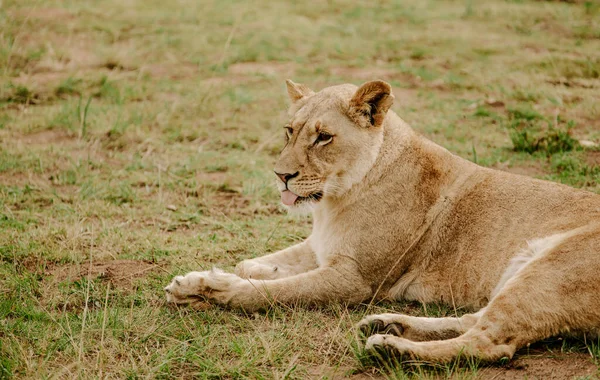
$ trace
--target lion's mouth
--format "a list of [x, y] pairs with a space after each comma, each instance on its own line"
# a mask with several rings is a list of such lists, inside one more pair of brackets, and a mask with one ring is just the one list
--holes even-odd
[[303, 202], [319, 202], [323, 197], [323, 192], [317, 192], [305, 197], [298, 197], [298, 198], [295, 203], [297, 204]]
[[281, 199], [283, 204], [288, 206], [297, 205], [301, 203], [310, 202], [314, 202], [314, 203], [318, 202], [322, 199], [324, 194], [320, 191], [314, 193], [307, 196], [299, 196], [295, 194], [289, 190], [284, 190], [281, 194]]

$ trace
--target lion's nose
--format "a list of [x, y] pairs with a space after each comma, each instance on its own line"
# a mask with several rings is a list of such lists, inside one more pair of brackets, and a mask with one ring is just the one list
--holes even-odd
[[298, 170], [297, 172], [293, 174], [287, 173], [279, 173], [275, 171], [275, 174], [281, 179], [283, 183], [287, 185], [287, 182], [291, 179], [299, 175], [299, 174]]

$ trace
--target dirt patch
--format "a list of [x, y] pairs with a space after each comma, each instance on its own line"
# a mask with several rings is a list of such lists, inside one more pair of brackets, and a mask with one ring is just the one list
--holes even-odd
[[180, 63], [165, 63], [146, 65], [140, 68], [141, 73], [146, 73], [153, 77], [169, 79], [181, 79], [194, 77], [199, 73], [198, 65], [181, 61]]
[[43, 21], [61, 22], [67, 20], [74, 19], [75, 15], [65, 9], [59, 8], [39, 8], [26, 8], [17, 10], [9, 13], [16, 18], [25, 18]]
[[106, 66], [106, 63], [97, 57], [96, 53], [92, 52], [88, 47], [80, 46], [70, 47], [67, 52], [66, 67], [69, 68], [94, 67], [99, 67]]
[[62, 51], [60, 56], [54, 55], [50, 55], [46, 56], [36, 64], [32, 71], [33, 73], [56, 72], [69, 72], [84, 68], [91, 68], [98, 69], [107, 67], [107, 63], [97, 57], [95, 53], [91, 51], [86, 47], [82, 46], [77, 46], [73, 43], [67, 47], [61, 46], [60, 48]]
[[[589, 114], [586, 114], [580, 110], [580, 114], [573, 115], [572, 119], [575, 123], [575, 126], [571, 130], [572, 136], [580, 140], [588, 140], [589, 142], [591, 136], [600, 130], [600, 118], [597, 118]], [[591, 141], [596, 145], [600, 145], [600, 140], [599, 142], [597, 138]]]
[[341, 77], [357, 79], [358, 80], [370, 80], [379, 79], [391, 81], [394, 80], [398, 81], [402, 83], [406, 83], [416, 87], [419, 83], [419, 79], [410, 75], [401, 72], [397, 70], [380, 67], [369, 67], [365, 68], [349, 67], [335, 67], [330, 70], [333, 75]]
[[586, 163], [590, 166], [600, 166], [600, 151], [589, 151], [586, 153], [586, 157], [585, 159]]
[[393, 78], [402, 74], [399, 71], [385, 68], [370, 67], [368, 68], [346, 67], [336, 67], [331, 69], [331, 73], [337, 76], [346, 77], [350, 77], [360, 79], [369, 80], [374, 78], [387, 79]]
[[[506, 365], [494, 365], [479, 367], [474, 378], [481, 380], [521, 380], [525, 379], [556, 380], [579, 378], [596, 379], [599, 372], [598, 368], [588, 354], [580, 353], [553, 353], [537, 348], [535, 354], [531, 353], [520, 357], [518, 355]], [[379, 379], [388, 378], [380, 368], [372, 368], [348, 377], [354, 379]], [[471, 378], [467, 372], [460, 371], [451, 375], [441, 375], [433, 378], [445, 378], [454, 379]], [[331, 378], [349, 378], [338, 372]], [[322, 373], [323, 369], [315, 369], [315, 374]]]
[[29, 75], [23, 72], [19, 76], [10, 80], [15, 84], [28, 87], [37, 88], [41, 87], [42, 88], [52, 87], [53, 88], [67, 78], [64, 73], [56, 72], [45, 72], [39, 73], [35, 75]]
[[549, 173], [545, 171], [540, 163], [531, 162], [529, 163], [520, 163], [515, 165], [511, 165], [508, 161], [503, 163], [499, 163], [491, 167], [496, 169], [516, 174], [539, 178], [544, 176]]
[[569, 354], [554, 355], [551, 357], [531, 357], [527, 356], [513, 360], [505, 367], [488, 367], [480, 369], [477, 378], [482, 379], [506, 379], [510, 380], [515, 379], [568, 379], [578, 377], [584, 377], [595, 378], [599, 370], [588, 355], [576, 353]]
[[597, 81], [589, 79], [584, 78], [572, 79], [574, 78], [569, 79], [563, 77], [559, 78], [550, 78], [546, 79], [546, 82], [555, 86], [573, 87], [577, 87], [587, 89], [592, 89], [598, 86]]
[[256, 82], [256, 78], [260, 77], [254, 77], [247, 75], [236, 75], [230, 74], [226, 76], [216, 76], [204, 79], [202, 82], [206, 87], [212, 88], [221, 85], [233, 85], [246, 84]]
[[44, 48], [45, 53], [38, 59], [27, 60], [28, 64], [16, 72], [19, 73], [25, 71], [31, 73], [62, 72], [66, 71], [68, 72], [83, 69], [97, 69], [106, 67], [106, 61], [99, 58], [97, 54], [99, 50], [99, 42], [91, 36], [79, 33], [72, 33], [67, 36], [49, 31], [45, 36], [44, 45], [40, 45], [39, 33], [31, 32], [25, 32], [19, 36], [19, 41], [20, 51], [35, 50]]
[[238, 193], [233, 191], [220, 191], [210, 197], [212, 206], [210, 209], [218, 214], [233, 215], [246, 215], [250, 213], [246, 210], [250, 204], [249, 199]]
[[[27, 185], [31, 188], [44, 192], [49, 191], [52, 186], [51, 182], [46, 174], [35, 173], [30, 171], [26, 172], [21, 172], [9, 170], [9, 171], [0, 172], [0, 184], [4, 186], [8, 186], [23, 187]], [[77, 189], [76, 187], [63, 185], [57, 186], [53, 187], [60, 187], [61, 192], [56, 195], [63, 201], [67, 195], [74, 193]], [[7, 206], [14, 203], [9, 201], [6, 204]]]
[[182, 96], [180, 94], [171, 92], [156, 92], [150, 97], [153, 99], [161, 102], [172, 103], [176, 103], [181, 101], [182, 100]]
[[538, 45], [534, 43], [525, 43], [521, 45], [521, 48], [531, 53], [540, 54], [547, 54], [550, 52], [549, 51], [546, 47]]
[[231, 175], [227, 173], [227, 168], [224, 166], [223, 171], [207, 172], [200, 172], [197, 174], [197, 178], [201, 183], [216, 184], [222, 184], [226, 183], [229, 179]]
[[31, 181], [28, 173], [17, 172], [9, 171], [2, 171], [0, 174], [0, 184], [4, 186], [19, 186], [30, 183]]
[[27, 74], [27, 70], [23, 70], [18, 77], [10, 78], [8, 89], [3, 96], [2, 100], [8, 101], [11, 108], [19, 108], [31, 105], [38, 105], [48, 103], [56, 98], [55, 90], [66, 77], [61, 73], [47, 72], [36, 75]]
[[340, 379], [365, 380], [376, 379], [383, 379], [387, 378], [380, 373], [378, 369], [370, 369], [364, 372], [356, 373], [355, 368], [346, 366], [336, 367], [331, 367], [324, 365], [323, 365], [308, 369], [308, 378], [313, 379], [321, 378]]
[[274, 76], [282, 76], [289, 77], [294, 75], [296, 71], [296, 64], [293, 62], [245, 62], [241, 63], [237, 63], [233, 64], [228, 67], [228, 72], [235, 75], [260, 74]]
[[54, 129], [48, 129], [50, 130], [45, 130], [31, 134], [23, 135], [19, 140], [21, 143], [29, 145], [36, 145], [59, 144], [68, 141], [72, 141], [73, 137], [67, 131]]
[[89, 276], [92, 280], [98, 278], [111, 283], [114, 287], [122, 289], [132, 289], [135, 279], [144, 277], [158, 269], [161, 265], [147, 261], [127, 260], [113, 260], [115, 261], [92, 263], [91, 269], [89, 263], [73, 264], [58, 266], [47, 270], [46, 275], [51, 276], [48, 280], [48, 287], [66, 281], [75, 281], [80, 280]]

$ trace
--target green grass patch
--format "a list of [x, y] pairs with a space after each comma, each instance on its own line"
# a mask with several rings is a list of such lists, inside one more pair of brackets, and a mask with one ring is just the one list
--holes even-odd
[[541, 152], [549, 156], [558, 153], [571, 151], [579, 147], [578, 141], [572, 137], [571, 131], [575, 124], [571, 121], [565, 123], [559, 118], [553, 121], [547, 119], [532, 109], [523, 108], [509, 110], [509, 123], [510, 136], [514, 151], [530, 153]]

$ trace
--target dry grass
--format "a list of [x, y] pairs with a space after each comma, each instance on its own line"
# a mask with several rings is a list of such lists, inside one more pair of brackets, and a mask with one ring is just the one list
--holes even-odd
[[[285, 216], [278, 204], [271, 167], [281, 146], [286, 104], [283, 80], [288, 77], [318, 89], [326, 85], [380, 78], [392, 82], [397, 99], [394, 110], [429, 138], [480, 164], [556, 180], [600, 192], [597, 152], [583, 151], [526, 153], [513, 151], [509, 130], [515, 110], [557, 128], [569, 124], [571, 137], [600, 142], [600, 9], [592, 2], [486, 1], [413, 1], [369, 3], [347, 1], [317, 2], [308, 6], [289, 2], [183, 1], [104, 1], [4, 0], [0, 5], [0, 377], [227, 378], [273, 378], [405, 376], [473, 377], [493, 373], [471, 362], [434, 369], [372, 366], [357, 348], [351, 327], [367, 310], [363, 308], [277, 308], [254, 316], [210, 307], [202, 311], [167, 308], [161, 289], [173, 275], [217, 264], [229, 270], [239, 260], [277, 250], [307, 236], [311, 220]], [[430, 315], [454, 313], [440, 305], [425, 305], [383, 304], [375, 308]], [[584, 343], [543, 345], [541, 357], [559, 352], [567, 362], [571, 351], [588, 353]]]

